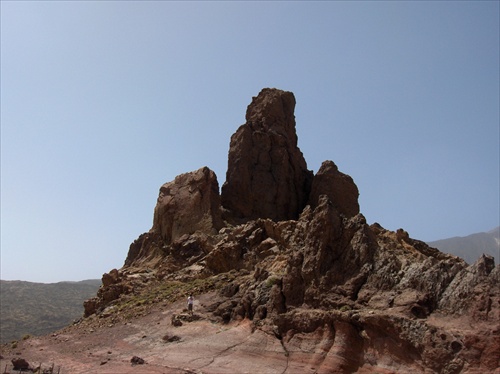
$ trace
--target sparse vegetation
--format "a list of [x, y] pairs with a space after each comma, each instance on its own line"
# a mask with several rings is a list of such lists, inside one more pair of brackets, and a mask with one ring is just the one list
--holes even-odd
[[79, 282], [63, 282], [48, 284], [19, 281], [8, 281], [0, 280], [1, 291], [0, 296], [0, 343], [5, 343], [13, 340], [26, 339], [32, 336], [43, 335], [68, 325], [74, 320], [83, 315], [83, 301], [96, 295], [97, 290], [101, 284], [100, 280], [91, 280]]
[[131, 294], [123, 295], [112, 303], [113, 308], [107, 308], [105, 315], [117, 319], [129, 320], [146, 312], [152, 306], [161, 302], [168, 303], [172, 303], [184, 297], [189, 294], [199, 294], [222, 288], [230, 282], [237, 276], [237, 271], [224, 274], [220, 274], [212, 277], [193, 279], [183, 282], [175, 280], [163, 280], [155, 282], [149, 282], [147, 287], [143, 288], [140, 292]]
[[272, 286], [281, 282], [281, 277], [280, 277], [273, 275], [271, 276], [269, 276], [266, 280], [265, 285], [267, 288], [271, 288]]

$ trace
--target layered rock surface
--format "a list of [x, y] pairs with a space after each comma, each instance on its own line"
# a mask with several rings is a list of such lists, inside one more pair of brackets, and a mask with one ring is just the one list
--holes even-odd
[[[203, 319], [228, 328], [252, 326], [246, 333], [250, 342], [255, 338], [264, 345], [241, 344], [237, 350], [226, 347], [232, 363], [215, 365], [213, 357], [206, 365], [194, 359], [188, 369], [206, 372], [232, 372], [257, 356], [268, 360], [267, 373], [317, 372], [322, 373], [378, 372], [477, 373], [498, 371], [500, 359], [500, 267], [487, 255], [470, 267], [460, 258], [444, 254], [420, 241], [413, 239], [402, 229], [392, 232], [375, 223], [368, 224], [359, 209], [357, 188], [352, 178], [340, 172], [332, 161], [325, 161], [316, 175], [312, 176], [298, 147], [293, 112], [295, 101], [292, 93], [265, 88], [248, 107], [246, 121], [231, 138], [227, 178], [219, 200], [216, 175], [207, 168], [183, 175], [162, 186], [155, 211], [153, 228], [132, 243], [124, 266], [105, 275], [98, 296], [86, 302], [87, 320], [110, 319], [115, 323], [125, 320], [129, 310], [163, 302], [168, 304], [189, 292], [206, 299], [202, 320], [188, 323], [203, 323]], [[265, 346], [273, 348], [273, 354], [265, 354]], [[214, 332], [204, 326], [207, 334]]]

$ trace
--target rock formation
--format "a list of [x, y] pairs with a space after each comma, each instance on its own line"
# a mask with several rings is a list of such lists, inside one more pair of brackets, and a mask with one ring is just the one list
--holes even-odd
[[336, 209], [342, 214], [349, 218], [354, 216], [360, 212], [358, 201], [359, 193], [357, 187], [352, 179], [349, 175], [344, 174], [339, 171], [337, 166], [331, 161], [324, 161], [314, 178], [312, 183], [312, 187], [309, 199], [309, 203], [313, 209], [318, 205], [319, 199], [321, 195], [326, 195], [330, 200]]
[[470, 267], [460, 258], [444, 254], [420, 241], [413, 239], [402, 229], [392, 232], [375, 223], [370, 225], [359, 211], [357, 187], [349, 176], [341, 173], [332, 161], [326, 161], [313, 178], [298, 147], [293, 110], [296, 103], [292, 93], [265, 88], [249, 105], [245, 122], [231, 138], [227, 177], [219, 200], [216, 176], [207, 168], [183, 175], [161, 187], [152, 229], [132, 243], [124, 267], [103, 276], [103, 286], [95, 299], [89, 301], [87, 314], [105, 315], [111, 306], [126, 302], [128, 295], [154, 289], [162, 290], [171, 283], [202, 295], [208, 289], [218, 289], [218, 296], [206, 308], [217, 322], [252, 321], [254, 331], [260, 331], [287, 353], [287, 368], [300, 368], [299, 362], [310, 362], [318, 373], [383, 372], [424, 372], [435, 373], [490, 372], [498, 370], [500, 355], [500, 267], [487, 255]]
[[220, 205], [219, 187], [216, 174], [206, 166], [196, 171], [177, 176], [173, 182], [166, 183], [161, 187], [156, 207], [155, 206], [153, 225], [151, 231], [159, 234], [166, 244], [170, 244], [175, 239], [185, 234], [191, 234], [198, 231], [214, 234], [222, 227]]
[[292, 93], [274, 89], [263, 89], [247, 108], [246, 121], [231, 138], [227, 173], [221, 194], [222, 204], [230, 213], [231, 217], [241, 220], [249, 220], [259, 218], [269, 218], [277, 221], [297, 218], [307, 202], [313, 173], [307, 170], [306, 162], [297, 144], [294, 113], [295, 99]]

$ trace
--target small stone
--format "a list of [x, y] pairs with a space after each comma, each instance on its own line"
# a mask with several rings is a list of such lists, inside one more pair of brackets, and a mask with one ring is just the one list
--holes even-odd
[[25, 371], [29, 369], [29, 364], [25, 359], [21, 358], [15, 358], [11, 360], [11, 362], [13, 366], [13, 370]]
[[132, 365], [137, 365], [141, 364], [141, 365], [145, 363], [144, 359], [141, 358], [137, 356], [133, 356], [131, 360]]

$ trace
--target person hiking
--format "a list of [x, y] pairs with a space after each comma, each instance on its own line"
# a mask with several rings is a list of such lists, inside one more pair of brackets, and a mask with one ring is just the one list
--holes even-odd
[[193, 305], [194, 299], [192, 295], [190, 294], [187, 300], [188, 308], [188, 310], [192, 315], [193, 311]]

